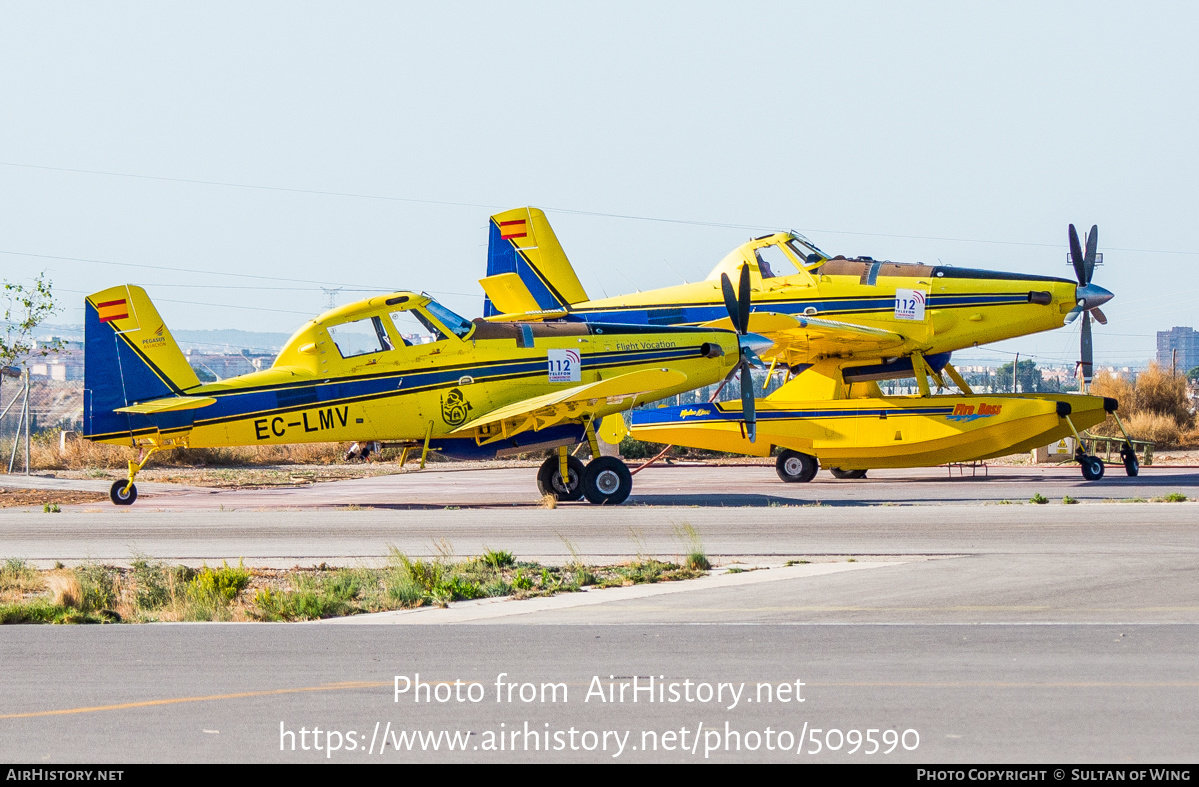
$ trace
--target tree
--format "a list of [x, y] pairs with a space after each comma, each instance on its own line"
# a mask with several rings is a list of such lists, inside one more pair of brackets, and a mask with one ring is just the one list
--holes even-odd
[[63, 346], [61, 340], [54, 339], [39, 346], [32, 334], [39, 324], [57, 310], [52, 293], [52, 285], [43, 272], [37, 277], [32, 285], [3, 281], [4, 305], [3, 334], [0, 338], [0, 367], [8, 367], [20, 364], [27, 365], [30, 358], [36, 356], [44, 357], [59, 352]]
[[1191, 369], [1187, 372], [1186, 376], [1190, 381], [1194, 381], [1199, 380], [1199, 366], [1198, 366]]
[[[1027, 359], [1017, 361], [1016, 378], [1019, 393], [1028, 393], [1045, 391], [1047, 388], [1041, 374], [1034, 361]], [[1009, 363], [999, 367], [993, 380], [994, 390], [1013, 392], [1013, 364]]]

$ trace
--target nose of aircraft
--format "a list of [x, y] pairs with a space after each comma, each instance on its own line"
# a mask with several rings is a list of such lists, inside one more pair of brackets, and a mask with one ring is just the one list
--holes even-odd
[[1088, 285], [1076, 287], [1076, 302], [1081, 303], [1082, 309], [1087, 310], [1098, 307], [1106, 303], [1114, 297], [1113, 293], [1099, 286], [1092, 284], [1086, 284]]
[[756, 354], [760, 354], [768, 350], [774, 346], [774, 342], [762, 335], [753, 333], [749, 333], [738, 336], [741, 349], [747, 349]]

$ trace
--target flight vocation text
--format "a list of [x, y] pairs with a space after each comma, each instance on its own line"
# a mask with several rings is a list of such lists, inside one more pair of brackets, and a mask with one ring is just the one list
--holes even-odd
[[[805, 702], [802, 691], [804, 684], [800, 679], [780, 683], [757, 682], [747, 694], [747, 682], [712, 682], [654, 676], [602, 677], [597, 675], [592, 677], [581, 699], [583, 703], [678, 703], [717, 704], [731, 711], [743, 702], [774, 703]], [[497, 703], [549, 704], [570, 702], [570, 686], [564, 682], [545, 682], [535, 683], [510, 680], [507, 673], [500, 673], [490, 687], [478, 682], [426, 682], [417, 673], [412, 677], [400, 675], [394, 677], [394, 698], [397, 703], [406, 698], [417, 703], [480, 703], [490, 699]], [[576, 701], [581, 688], [576, 686]]]

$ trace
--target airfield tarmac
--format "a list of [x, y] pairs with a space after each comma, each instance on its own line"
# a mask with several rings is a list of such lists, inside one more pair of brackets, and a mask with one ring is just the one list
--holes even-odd
[[[851, 762], [1193, 762], [1199, 716], [1199, 503], [1106, 502], [1174, 493], [1199, 498], [1199, 473], [1190, 469], [1145, 468], [1136, 480], [1115, 473], [1088, 485], [1074, 468], [992, 468], [986, 478], [949, 477], [947, 471], [872, 471], [870, 480], [784, 485], [770, 468], [672, 467], [639, 473], [630, 504], [606, 510], [582, 503], [538, 509], [529, 469], [408, 474], [287, 489], [232, 491], [147, 489], [135, 507], [76, 506], [54, 515], [10, 509], [0, 512], [4, 558], [128, 561], [134, 551], [187, 563], [244, 557], [249, 564], [370, 563], [393, 545], [412, 554], [433, 554], [442, 538], [461, 556], [496, 547], [527, 557], [605, 561], [638, 554], [679, 555], [678, 525], [691, 524], [720, 564], [762, 569], [689, 582], [562, 595], [551, 600], [461, 603], [451, 607], [310, 624], [178, 624], [82, 627], [13, 627], [2, 632], [0, 655], [8, 667], [0, 725], [9, 759], [29, 761], [311, 761], [326, 752], [279, 750], [279, 724], [371, 733], [376, 721], [421, 729], [495, 730], [499, 724], [632, 730], [635, 743], [649, 729], [791, 729], [916, 729], [921, 745], [886, 755], [734, 750], [712, 753], [715, 759]], [[605, 704], [581, 701], [593, 676], [652, 675], [703, 681], [804, 681], [804, 705]], [[563, 681], [574, 691], [568, 704], [423, 704], [393, 702], [393, 677], [416, 673], [440, 680]], [[379, 752], [338, 752], [335, 762], [610, 760], [613, 751]], [[617, 760], [702, 761], [706, 741], [693, 752], [626, 750]], [[1053, 502], [1037, 506], [1026, 502], [1037, 491]], [[33, 479], [34, 484], [111, 483]], [[1083, 502], [1062, 506], [1064, 494]]]

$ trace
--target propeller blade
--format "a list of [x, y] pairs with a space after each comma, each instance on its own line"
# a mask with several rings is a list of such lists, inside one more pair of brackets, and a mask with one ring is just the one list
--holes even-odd
[[1071, 257], [1077, 280], [1081, 286], [1085, 286], [1087, 282], [1085, 266], [1085, 259], [1083, 255], [1077, 232], [1073, 224], [1069, 224], [1069, 238]]
[[741, 271], [738, 294], [738, 315], [739, 319], [738, 328], [738, 332], [743, 335], [748, 332], [749, 317], [751, 305], [751, 291], [750, 274], [748, 265], [743, 265]]
[[1086, 277], [1085, 284], [1090, 284], [1093, 275], [1096, 257], [1097, 241], [1097, 225], [1093, 225], [1086, 239], [1086, 248], [1084, 262]]
[[1082, 323], [1080, 344], [1082, 369], [1084, 380], [1088, 385], [1092, 379], [1093, 361], [1093, 352], [1092, 337], [1089, 313], [1084, 313]]
[[743, 359], [739, 365], [743, 420], [745, 424], [747, 435], [752, 444], [756, 439], [756, 416], [755, 393], [749, 361]]
[[1080, 314], [1084, 311], [1081, 305], [1077, 305], [1069, 312], [1068, 312], [1064, 320], [1064, 325], [1068, 325], [1077, 319]]
[[1090, 310], [1091, 315], [1102, 325], [1106, 325], [1108, 321], [1105, 315], [1098, 307], [1095, 307]]
[[736, 294], [733, 289], [730, 279], [726, 273], [721, 273], [721, 286], [727, 312], [734, 329], [739, 333], [745, 333], [740, 329], [738, 302]]

